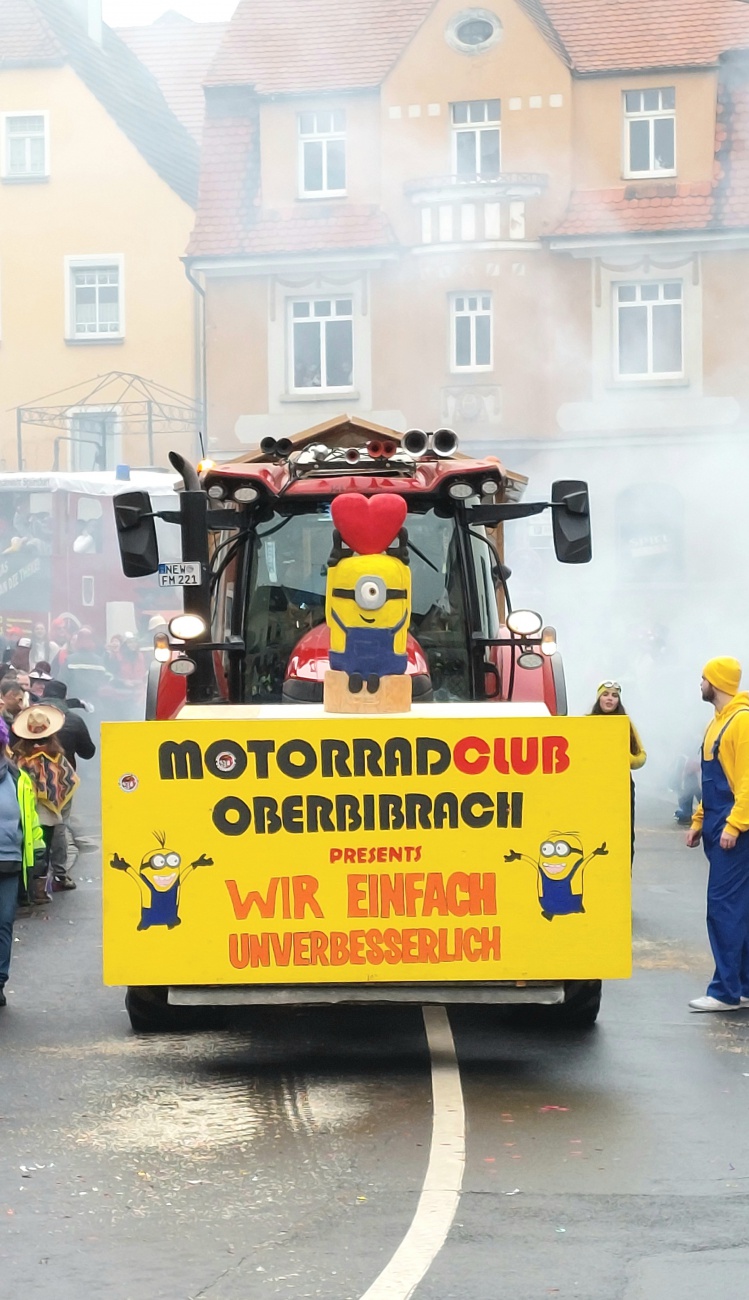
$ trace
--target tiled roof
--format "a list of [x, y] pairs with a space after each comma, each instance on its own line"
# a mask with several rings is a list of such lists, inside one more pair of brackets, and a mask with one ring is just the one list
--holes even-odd
[[[242, 0], [209, 74], [208, 85], [254, 86], [259, 95], [374, 87], [380, 85], [436, 4], [434, 0], [293, 0]], [[749, 44], [749, 5], [743, 0], [517, 0], [561, 59], [580, 74], [714, 65], [724, 52]]]
[[207, 100], [196, 224], [187, 254], [226, 254], [238, 251], [242, 245], [247, 226], [255, 219], [259, 205], [258, 142], [258, 122], [257, 107], [250, 94], [239, 91], [212, 91]]
[[579, 190], [574, 192], [564, 220], [553, 232], [554, 236], [578, 236], [701, 231], [749, 230], [749, 53], [737, 51], [722, 60], [719, 83], [715, 154], [712, 181], [696, 184], [679, 183], [675, 180], [631, 182], [624, 186], [603, 190]]
[[394, 243], [394, 237], [386, 217], [375, 205], [346, 205], [338, 206], [312, 205], [301, 212], [297, 209], [274, 211], [259, 210], [257, 221], [248, 226], [243, 233], [241, 252], [256, 255], [279, 253], [384, 248]]
[[749, 54], [742, 52], [727, 59], [722, 70], [719, 90], [716, 145], [716, 176], [713, 219], [716, 226], [726, 230], [749, 227]]
[[542, 30], [558, 53], [579, 73], [596, 73], [663, 68], [711, 66], [716, 63], [722, 53], [749, 44], [749, 5], [743, 0], [518, 0], [521, 5]]
[[57, 65], [65, 62], [64, 50], [44, 17], [32, 0], [0, 0], [0, 68]]
[[672, 182], [642, 182], [604, 190], [579, 190], [574, 193], [564, 220], [554, 231], [554, 236], [568, 236], [597, 234], [662, 232], [668, 230], [703, 229], [709, 225], [713, 206], [713, 186], [709, 183], [689, 185]]
[[0, 0], [0, 67], [67, 63], [109, 114], [157, 174], [185, 201], [195, 206], [197, 195], [199, 153], [195, 142], [170, 109], [154, 77], [112, 30], [104, 26], [102, 46], [91, 40], [66, 0]]
[[321, 205], [297, 209], [275, 210], [258, 209], [253, 220], [244, 223], [234, 210], [224, 205], [214, 207], [212, 212], [201, 208], [188, 252], [189, 256], [257, 256], [303, 252], [318, 253], [329, 251], [381, 249], [394, 244], [394, 235], [384, 214], [374, 205]]
[[433, 7], [437, 0], [280, 0], [242, 0], [207, 79], [208, 86], [253, 86], [259, 95], [375, 87], [380, 85]]
[[172, 11], [148, 26], [123, 28], [117, 32], [120, 37], [155, 77], [170, 108], [199, 144], [201, 140], [205, 110], [203, 83], [229, 24], [216, 22], [196, 23]]

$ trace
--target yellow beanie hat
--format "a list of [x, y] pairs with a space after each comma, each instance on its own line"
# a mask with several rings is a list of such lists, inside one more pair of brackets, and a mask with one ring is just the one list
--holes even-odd
[[742, 673], [741, 664], [733, 657], [718, 657], [710, 660], [703, 669], [703, 676], [713, 687], [729, 695], [733, 696], [738, 692]]

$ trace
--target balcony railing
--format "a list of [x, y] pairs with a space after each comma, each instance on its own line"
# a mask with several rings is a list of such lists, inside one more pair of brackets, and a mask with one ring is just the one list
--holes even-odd
[[471, 200], [486, 200], [506, 198], [528, 198], [541, 194], [548, 182], [548, 175], [536, 173], [504, 172], [494, 176], [449, 174], [407, 181], [404, 188], [406, 194], [415, 203], [432, 203], [440, 201]]

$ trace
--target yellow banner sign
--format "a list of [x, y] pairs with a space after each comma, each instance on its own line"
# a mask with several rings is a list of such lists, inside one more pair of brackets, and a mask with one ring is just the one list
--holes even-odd
[[631, 969], [628, 727], [625, 718], [515, 718], [493, 714], [461, 716], [459, 705], [448, 719], [422, 710], [408, 717], [334, 717], [294, 710], [271, 719], [188, 721], [107, 725], [103, 728], [104, 966], [106, 983], [137, 985], [542, 980], [626, 977]]

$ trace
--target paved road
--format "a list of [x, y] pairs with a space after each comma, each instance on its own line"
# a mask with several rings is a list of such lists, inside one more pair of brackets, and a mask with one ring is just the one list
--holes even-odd
[[[61, 1300], [253, 1300], [267, 1296], [360, 1300], [394, 1255], [416, 1212], [429, 1157], [432, 1123], [430, 1064], [420, 1010], [237, 1013], [227, 1026], [190, 1037], [134, 1038], [118, 991], [101, 988], [99, 972], [99, 862], [92, 852], [78, 863], [79, 889], [18, 926], [9, 1004], [0, 1021], [0, 1295]], [[516, 1024], [498, 1012], [451, 1010], [467, 1117], [466, 1164], [462, 1195], [448, 1240], [414, 1294], [416, 1300], [680, 1300], [744, 1300], [749, 1252], [749, 1016], [692, 1017], [685, 1002], [703, 989], [710, 967], [704, 939], [704, 859], [683, 849], [665, 805], [646, 810], [636, 866], [636, 974], [631, 983], [607, 986], [601, 1021], [593, 1034], [572, 1037]], [[405, 1293], [390, 1289], [380, 1300], [405, 1300]]]

